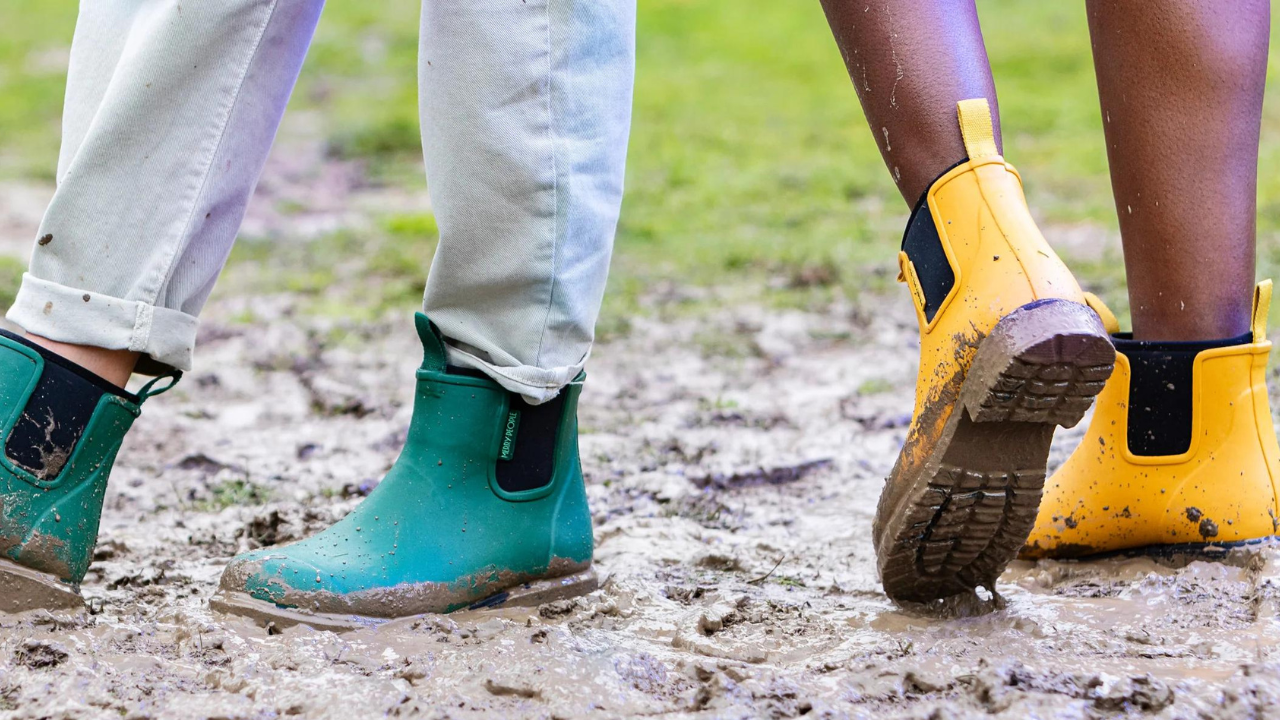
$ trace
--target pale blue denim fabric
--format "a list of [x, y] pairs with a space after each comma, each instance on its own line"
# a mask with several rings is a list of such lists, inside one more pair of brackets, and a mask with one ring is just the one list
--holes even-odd
[[427, 285], [425, 311], [451, 343], [451, 362], [481, 369], [509, 389], [538, 402], [554, 396], [581, 371], [589, 353], [605, 284], [622, 195], [634, 70], [635, 0], [529, 0], [525, 2], [476, 2], [472, 0], [430, 0], [423, 5], [420, 98], [426, 168], [441, 240]]
[[[28, 332], [64, 342], [138, 351], [161, 364], [188, 370], [191, 366], [198, 316], [231, 249], [323, 7], [323, 0], [98, 0], [82, 2], [71, 54], [57, 190], [38, 232], [32, 262], [7, 317]], [[421, 116], [430, 195], [441, 233], [423, 307], [451, 343], [452, 362], [481, 369], [503, 385], [537, 403], [549, 399], [577, 375], [590, 352], [620, 206], [634, 71], [635, 0], [423, 0], [420, 74]]]

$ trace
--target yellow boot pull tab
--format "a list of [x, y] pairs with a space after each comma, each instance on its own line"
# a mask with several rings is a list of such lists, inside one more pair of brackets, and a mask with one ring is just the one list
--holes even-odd
[[969, 160], [998, 155], [990, 109], [987, 98], [976, 98], [959, 101], [957, 106], [961, 133]]
[[1253, 299], [1251, 325], [1254, 343], [1265, 342], [1269, 311], [1271, 303], [1273, 286], [1272, 280], [1266, 279], [1256, 285]]

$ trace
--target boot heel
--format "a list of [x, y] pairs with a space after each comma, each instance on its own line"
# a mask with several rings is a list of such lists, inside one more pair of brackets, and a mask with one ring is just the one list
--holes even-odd
[[35, 609], [75, 611], [84, 609], [84, 602], [80, 594], [54, 576], [0, 558], [0, 613], [17, 613]]
[[962, 402], [974, 422], [1030, 422], [1072, 427], [1080, 421], [1114, 370], [1115, 351], [1098, 315], [1085, 305], [1065, 300], [1041, 300], [1021, 307], [1002, 319], [980, 345], [962, 391]]

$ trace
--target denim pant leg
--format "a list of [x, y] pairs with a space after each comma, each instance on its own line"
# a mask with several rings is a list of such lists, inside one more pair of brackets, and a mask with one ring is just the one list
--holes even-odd
[[84, 0], [71, 51], [56, 193], [42, 221], [29, 270], [7, 317], [31, 333], [64, 342], [141, 352], [146, 363], [189, 369], [199, 314], [227, 257], [272, 142], [323, 5], [323, 0]]
[[535, 402], [547, 401], [579, 374], [589, 354], [605, 285], [620, 205], [630, 120], [635, 48], [635, 0], [424, 0], [419, 70], [422, 129], [429, 190], [441, 237], [425, 292], [424, 309], [449, 342], [451, 363], [480, 369], [507, 388]]

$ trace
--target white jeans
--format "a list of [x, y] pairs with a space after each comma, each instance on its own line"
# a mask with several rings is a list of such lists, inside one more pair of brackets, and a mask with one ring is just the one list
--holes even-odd
[[[82, 2], [71, 54], [57, 190], [43, 220], [31, 264], [8, 318], [31, 333], [64, 342], [138, 351], [157, 364], [189, 369], [199, 314], [230, 251], [320, 15], [324, 0], [95, 0]], [[423, 0], [419, 79], [424, 156], [440, 239], [427, 283], [424, 310], [451, 343], [451, 362], [481, 369], [503, 385], [537, 403], [553, 397], [579, 373], [589, 353], [606, 279], [621, 199], [634, 70], [635, 0]]]

